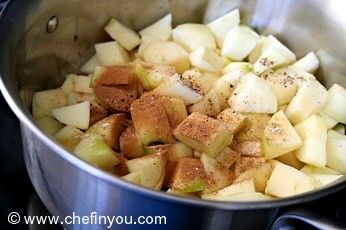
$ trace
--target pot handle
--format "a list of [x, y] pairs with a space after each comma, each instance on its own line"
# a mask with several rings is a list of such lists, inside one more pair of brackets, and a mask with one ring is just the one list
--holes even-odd
[[271, 228], [271, 230], [286, 229], [297, 229], [294, 227], [296, 223], [305, 224], [305, 226], [309, 226], [313, 228], [320, 229], [342, 230], [346, 228], [346, 224], [345, 222], [343, 223], [339, 220], [335, 220], [328, 218], [324, 216], [318, 215], [309, 211], [301, 209], [297, 209], [297, 210], [290, 211], [285, 213], [278, 218], [277, 219], [274, 223]]

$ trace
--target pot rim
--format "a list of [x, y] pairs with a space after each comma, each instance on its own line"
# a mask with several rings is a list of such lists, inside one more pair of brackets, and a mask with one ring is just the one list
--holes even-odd
[[[165, 193], [161, 191], [156, 191], [128, 182], [106, 172], [89, 164], [66, 150], [54, 140], [42, 132], [33, 121], [31, 114], [24, 110], [21, 105], [14, 100], [14, 96], [8, 89], [3, 79], [4, 77], [3, 71], [0, 67], [0, 88], [1, 92], [9, 106], [23, 125], [30, 130], [53, 151], [73, 166], [84, 171], [113, 186], [148, 197], [152, 199], [184, 205], [194, 206], [204, 208], [209, 208], [225, 210], [242, 210], [265, 209], [294, 205], [304, 203], [318, 199], [346, 188], [346, 181], [345, 176], [339, 181], [331, 184], [321, 189], [310, 191], [306, 193], [286, 198], [262, 201], [233, 202], [217, 201], [211, 201], [194, 198], [179, 196]], [[6, 15], [15, 1], [9, 1], [5, 6], [0, 15], [0, 34], [3, 34], [3, 21], [5, 21]]]

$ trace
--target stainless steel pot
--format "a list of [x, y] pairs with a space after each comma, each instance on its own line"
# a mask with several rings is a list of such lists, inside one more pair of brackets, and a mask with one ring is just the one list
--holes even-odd
[[[294, 197], [275, 201], [237, 203], [233, 202], [215, 202], [171, 196], [161, 192], [156, 192], [125, 182], [86, 163], [66, 151], [53, 140], [40, 131], [33, 121], [28, 108], [32, 93], [37, 90], [55, 87], [61, 84], [67, 72], [77, 71], [79, 66], [93, 51], [93, 44], [108, 39], [101, 28], [110, 16], [114, 16], [127, 25], [137, 30], [153, 22], [171, 10], [175, 24], [186, 22], [207, 22], [235, 8], [240, 8], [243, 22], [255, 27], [260, 33], [274, 33], [300, 56], [311, 50], [320, 50], [321, 68], [317, 76], [328, 86], [335, 82], [346, 85], [346, 66], [342, 65], [346, 57], [346, 21], [344, 15], [346, 4], [344, 0], [277, 0], [273, 1], [263, 0], [209, 0], [188, 0], [61, 0], [57, 1], [49, 0], [13, 0], [8, 3], [1, 16], [0, 25], [0, 58], [1, 90], [8, 103], [21, 122], [25, 161], [32, 182], [38, 194], [52, 214], [62, 217], [74, 214], [81, 216], [95, 212], [99, 215], [111, 215], [136, 216], [156, 215], [168, 217], [165, 228], [180, 229], [194, 228], [211, 229], [228, 229], [232, 227], [239, 227], [243, 229], [268, 228], [280, 207], [311, 201], [335, 192], [346, 187], [345, 177], [333, 184], [323, 189]], [[66, 226], [66, 228], [83, 229], [104, 229], [101, 225], [81, 226]], [[150, 228], [162, 228], [163, 225], [151, 225]], [[128, 224], [120, 228], [132, 228]]]

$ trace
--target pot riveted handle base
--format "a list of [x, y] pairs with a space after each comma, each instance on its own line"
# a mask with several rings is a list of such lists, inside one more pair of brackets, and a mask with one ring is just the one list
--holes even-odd
[[305, 225], [304, 229], [308, 228], [309, 229], [320, 229], [337, 230], [346, 229], [346, 223], [339, 220], [333, 220], [329, 218], [324, 217], [308, 211], [300, 209], [295, 210], [287, 212], [280, 216], [274, 223], [271, 228], [271, 230], [276, 230], [281, 229], [279, 230], [298, 229], [295, 227], [297, 224], [301, 225]]

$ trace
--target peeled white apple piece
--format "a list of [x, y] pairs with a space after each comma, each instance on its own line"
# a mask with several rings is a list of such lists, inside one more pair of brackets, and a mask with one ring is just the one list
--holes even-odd
[[149, 36], [143, 36], [140, 43], [139, 47], [136, 54], [137, 57], [141, 58], [143, 57], [143, 53], [146, 48], [149, 44], [150, 43], [154, 41], [156, 41], [158, 40], [154, 38]]
[[279, 106], [280, 105], [288, 104], [295, 95], [298, 89], [298, 86], [295, 80], [283, 74], [281, 74], [274, 72], [269, 72], [265, 74], [266, 80], [270, 86], [271, 86], [275, 93], [277, 97]]
[[[316, 80], [316, 77], [313, 75], [309, 73], [291, 65], [292, 66], [287, 66], [276, 70], [275, 73], [279, 74], [284, 75], [288, 78], [295, 81], [298, 86], [298, 87], [303, 83], [307, 81], [311, 81]], [[266, 75], [266, 73], [262, 73], [264, 74], [260, 76]]]
[[276, 159], [281, 162], [285, 164], [293, 167], [299, 170], [305, 165], [305, 164], [298, 159], [294, 153], [295, 152], [291, 152], [280, 156], [277, 158]]
[[140, 185], [141, 184], [141, 180], [140, 176], [138, 172], [133, 172], [131, 173], [130, 173], [126, 175], [121, 177], [123, 179], [129, 182]]
[[207, 154], [206, 153], [202, 153], [200, 160], [202, 162], [204, 171], [206, 175], [208, 182], [206, 186], [204, 188], [203, 193], [209, 193], [226, 187], [230, 185], [233, 181], [235, 177], [234, 172], [233, 172], [226, 167], [225, 167], [213, 158]]
[[123, 47], [127, 50], [130, 51], [140, 44], [140, 38], [136, 32], [125, 26], [114, 18], [112, 18], [107, 24], [104, 28], [107, 33]]
[[258, 34], [252, 30], [246, 27], [242, 26], [238, 26], [229, 31], [226, 36], [223, 44], [222, 51], [221, 50], [222, 55], [236, 61], [240, 61], [247, 57], [255, 47], [259, 38]]
[[81, 140], [75, 147], [74, 152], [77, 156], [93, 165], [105, 170], [111, 170], [113, 166], [117, 165], [121, 161], [116, 154], [104, 141], [101, 135], [94, 133], [90, 133], [92, 134], [85, 135]]
[[263, 46], [264, 43], [267, 38], [266, 36], [260, 36], [255, 47], [251, 53], [250, 53], [248, 57], [248, 61], [253, 64], [257, 61], [260, 56], [262, 52]]
[[227, 66], [223, 68], [222, 73], [224, 74], [235, 71], [240, 71], [244, 74], [248, 73], [252, 71], [252, 64], [251, 64], [247, 62], [232, 62], [227, 65]]
[[306, 165], [300, 170], [306, 174], [315, 174], [332, 175], [342, 175], [341, 173], [337, 171], [327, 167], [323, 168], [321, 168], [309, 165]]
[[51, 117], [47, 116], [41, 118], [37, 120], [36, 119], [36, 123], [40, 129], [42, 129], [45, 133], [49, 135], [53, 135], [61, 129], [64, 125], [59, 122], [55, 119]]
[[224, 63], [223, 59], [210, 49], [204, 46], [202, 46], [194, 50], [191, 54], [190, 52], [189, 58], [192, 65], [202, 70], [202, 71], [211, 72], [217, 73], [221, 71], [224, 65]]
[[336, 121], [328, 115], [326, 114], [322, 111], [319, 112], [321, 113], [318, 113], [319, 118], [321, 118], [325, 124], [328, 129], [332, 128], [337, 125], [338, 122]]
[[345, 135], [345, 126], [342, 124], [338, 124], [332, 129], [339, 133]]
[[189, 112], [190, 113], [197, 112], [210, 116], [215, 116], [221, 112], [221, 110], [220, 99], [217, 93], [212, 89], [204, 96], [202, 100], [192, 105], [188, 108]]
[[100, 66], [101, 64], [96, 54], [95, 54], [81, 66], [80, 69], [81, 72], [89, 74], [93, 74], [96, 66]]
[[232, 195], [242, 193], [255, 193], [255, 187], [254, 180], [252, 179], [248, 179], [228, 186], [222, 189], [211, 193], [205, 194], [204, 193], [201, 197], [202, 199], [211, 200], [227, 201], [228, 200], [227, 198]]
[[317, 57], [314, 52], [309, 52], [307, 55], [300, 59], [295, 63], [292, 65], [299, 68], [300, 69], [310, 73], [313, 73], [318, 69], [319, 65], [319, 61]]
[[144, 50], [142, 54], [144, 61], [162, 64], [168, 65], [174, 67], [177, 72], [182, 74], [186, 70], [190, 68], [190, 64], [189, 55], [183, 47], [174, 42], [168, 41], [153, 41], [148, 44]]
[[[162, 82], [168, 79], [176, 74], [176, 72], [174, 68], [169, 66], [153, 63], [140, 62], [136, 62], [134, 67], [134, 71], [145, 90], [152, 90], [159, 86]], [[96, 70], [95, 73], [96, 75]]]
[[295, 154], [299, 160], [310, 165], [318, 167], [325, 167], [326, 163], [326, 152], [327, 132], [327, 128], [322, 120], [316, 115], [312, 115], [311, 117], [295, 126], [297, 132], [303, 140], [303, 144], [300, 148], [295, 151]]
[[212, 32], [217, 42], [219, 48], [222, 48], [224, 40], [228, 32], [235, 27], [239, 25], [240, 21], [240, 17], [238, 8], [222, 16], [207, 24], [207, 26]]
[[283, 111], [279, 111], [271, 117], [263, 133], [263, 140], [262, 144], [266, 159], [267, 158], [275, 158], [281, 155], [283, 155], [297, 149], [302, 145], [302, 141], [300, 137], [295, 130], [285, 115]]
[[67, 103], [64, 93], [62, 89], [52, 89], [50, 90], [42, 91], [34, 93], [32, 103], [32, 113], [34, 118], [37, 119], [41, 118], [45, 116], [51, 116], [51, 110], [55, 108], [61, 107], [66, 105]]
[[266, 188], [265, 193], [281, 198], [300, 194], [314, 189], [313, 183], [309, 176], [306, 175], [302, 172], [290, 166], [277, 162], [271, 175], [267, 183], [267, 187]]
[[71, 126], [65, 126], [57, 132], [54, 136], [55, 139], [68, 150], [71, 151], [73, 151], [75, 147], [80, 141], [84, 135], [84, 133], [75, 127]]
[[341, 123], [346, 124], [346, 89], [341, 86], [337, 84], [334, 84], [328, 91], [328, 98], [326, 103], [322, 110], [325, 113], [335, 120]]
[[327, 144], [327, 166], [341, 173], [345, 174], [346, 172], [346, 136], [338, 133], [332, 130], [331, 129], [328, 133]]
[[228, 129], [232, 135], [236, 133], [243, 128], [246, 124], [246, 115], [236, 112], [229, 108], [227, 108], [217, 115], [217, 119], [221, 121]]
[[316, 189], [319, 188], [326, 186], [343, 177], [343, 175], [333, 175], [315, 174], [311, 174], [309, 175], [313, 182]]
[[160, 40], [165, 41], [169, 39], [171, 35], [172, 29], [172, 16], [173, 15], [169, 14], [164, 17], [156, 22], [140, 31], [139, 34], [140, 34], [142, 38], [147, 36], [151, 37], [156, 40]]
[[264, 192], [267, 185], [267, 183], [268, 179], [269, 179], [274, 167], [272, 163], [270, 162], [266, 162], [260, 166], [249, 169], [237, 176], [237, 177], [234, 182], [235, 183], [239, 183], [239, 182], [247, 180], [252, 179], [254, 180], [255, 190], [258, 192]]
[[148, 155], [143, 157], [130, 160], [126, 162], [126, 164], [130, 173], [134, 173], [134, 172], [138, 173], [140, 177], [141, 185], [152, 189], [158, 190], [161, 188], [165, 174], [166, 160], [163, 156], [154, 154], [150, 154]]
[[209, 48], [210, 49], [214, 50], [216, 49], [216, 45], [215, 40], [209, 28], [204, 25], [200, 24], [186, 23], [188, 24], [183, 24], [178, 26], [174, 29], [172, 30], [173, 40], [179, 44], [183, 47], [189, 52], [191, 52], [201, 46], [205, 46]]
[[212, 89], [218, 94], [220, 98], [221, 108], [223, 109], [229, 106], [227, 102], [228, 98], [232, 95], [232, 93], [237, 86], [240, 81], [240, 78], [244, 75], [242, 71], [232, 71], [222, 76], [213, 83]]
[[203, 95], [199, 92], [190, 87], [182, 82], [181, 77], [178, 75], [174, 75], [168, 80], [164, 82], [158, 87], [155, 90], [155, 92], [161, 95], [173, 97], [183, 100], [186, 105], [192, 104], [197, 102], [203, 99]]
[[287, 116], [291, 123], [296, 124], [305, 120], [312, 115], [319, 113], [325, 104], [327, 100], [327, 92], [324, 86], [317, 81], [314, 80], [312, 81], [303, 82], [299, 88], [296, 94], [292, 99], [287, 108], [285, 112]]
[[84, 93], [92, 93], [91, 83], [92, 79], [92, 75], [87, 76], [71, 74], [68, 74], [65, 81], [64, 82], [60, 88], [62, 89], [66, 96], [67, 96], [73, 91]]
[[123, 64], [128, 62], [129, 61], [129, 57], [127, 53], [116, 41], [111, 41], [113, 42], [108, 42], [95, 44], [95, 48], [97, 56], [101, 64], [105, 66], [111, 66]]
[[269, 200], [273, 198], [271, 197], [258, 192], [246, 192], [244, 193], [239, 193], [231, 195], [230, 195], [227, 197], [227, 201], [240, 201], [238, 202], [244, 201], [242, 202], [256, 201]]
[[89, 127], [90, 113], [90, 101], [86, 101], [81, 103], [63, 107], [54, 109], [53, 108], [51, 112], [53, 116], [54, 117], [59, 121], [64, 124], [73, 126], [77, 128], [83, 129], [87, 129]]
[[269, 69], [276, 69], [290, 64], [296, 61], [296, 57], [292, 51], [291, 51], [272, 35], [269, 35], [265, 40], [262, 47], [262, 51], [260, 56], [256, 62], [254, 64], [254, 68], [253, 66], [254, 71], [256, 74], [260, 74]]
[[274, 92], [267, 82], [264, 80], [251, 73], [241, 76], [241, 80], [231, 96], [228, 101], [231, 108], [237, 112], [252, 113], [276, 113], [278, 104], [276, 96]]
[[68, 74], [66, 77], [65, 81], [63, 83], [60, 88], [61, 88], [61, 89], [67, 97], [74, 89], [75, 87], [75, 79], [77, 75], [73, 74]]

